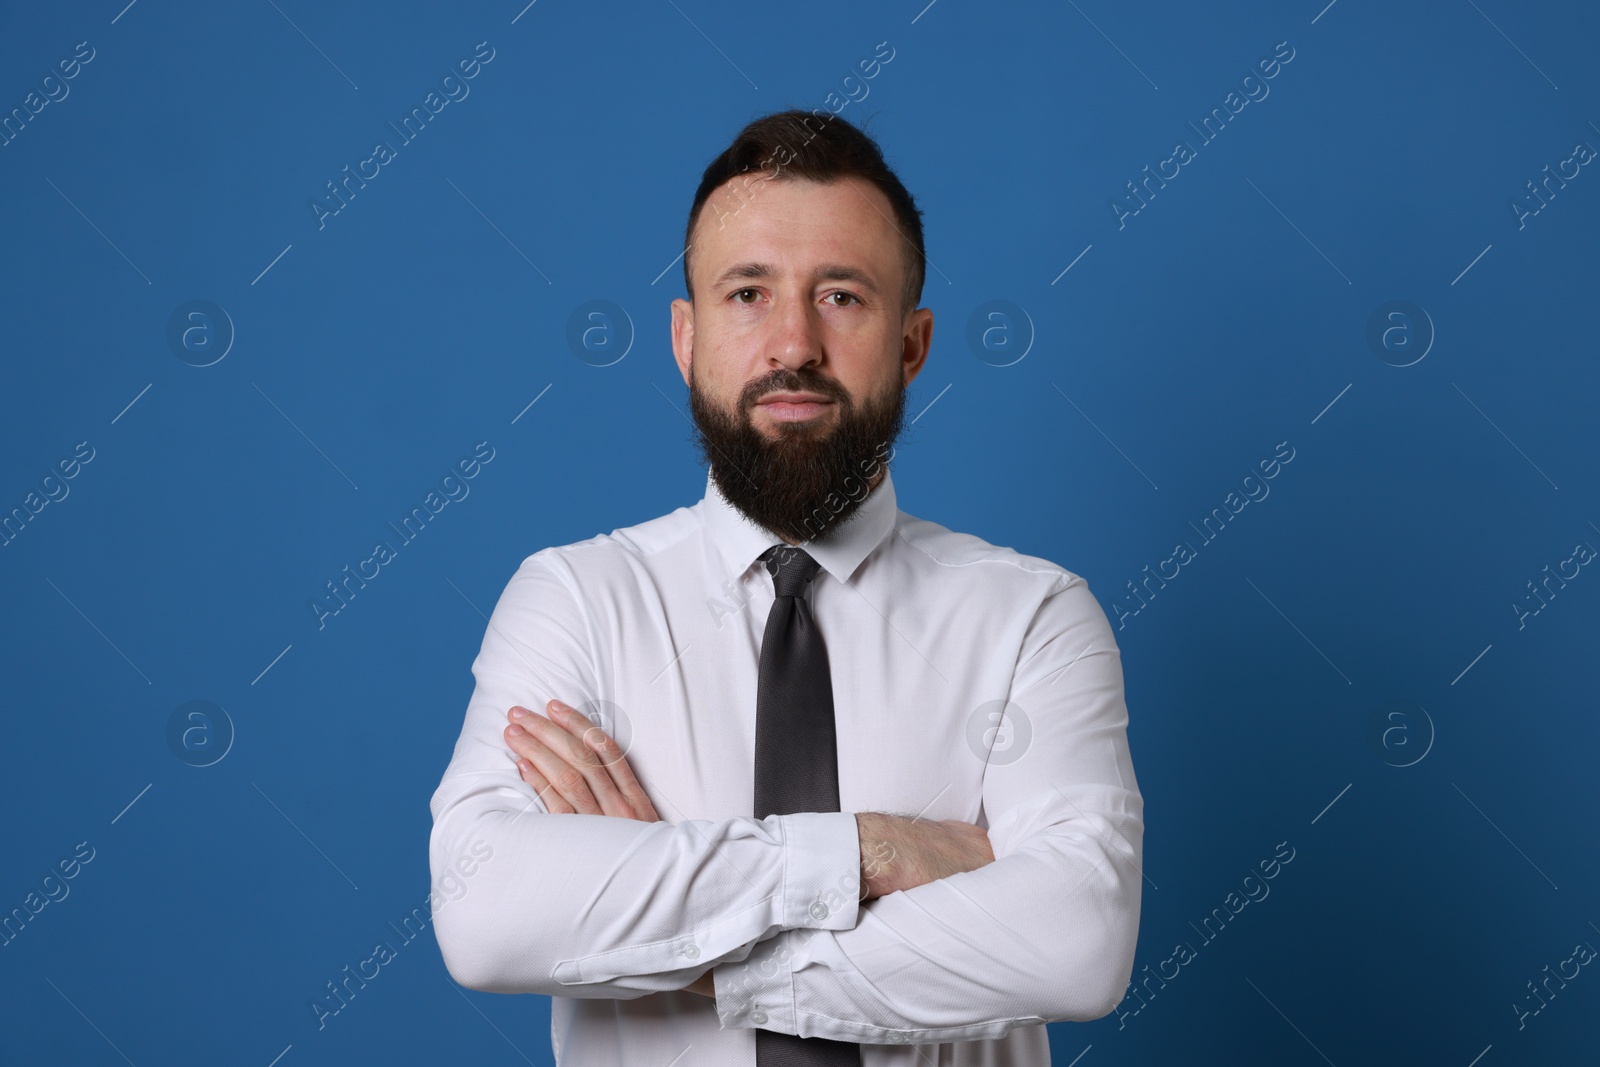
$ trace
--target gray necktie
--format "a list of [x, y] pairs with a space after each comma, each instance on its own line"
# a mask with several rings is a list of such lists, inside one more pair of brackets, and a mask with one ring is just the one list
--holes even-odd
[[[804, 593], [821, 566], [800, 548], [779, 544], [761, 555], [774, 579], [775, 599], [767, 620], [759, 660], [756, 722], [754, 804], [756, 819], [775, 814], [839, 811], [836, 735], [832, 689], [827, 650]], [[798, 1036], [757, 1029], [757, 1067], [860, 1067], [861, 1055], [859, 1043]]]

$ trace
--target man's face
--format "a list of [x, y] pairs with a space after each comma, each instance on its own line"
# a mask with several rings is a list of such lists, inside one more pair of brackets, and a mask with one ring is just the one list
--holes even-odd
[[697, 300], [672, 302], [672, 333], [675, 358], [688, 385], [699, 445], [724, 496], [753, 520], [793, 542], [809, 540], [847, 518], [881, 476], [881, 466], [901, 425], [905, 388], [921, 369], [931, 341], [932, 311], [900, 309], [905, 263], [888, 198], [869, 183], [851, 177], [827, 183], [740, 177], [716, 189], [697, 220], [689, 261]]

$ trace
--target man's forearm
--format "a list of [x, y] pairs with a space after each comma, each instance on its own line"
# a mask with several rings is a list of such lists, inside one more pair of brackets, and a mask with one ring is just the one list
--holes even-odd
[[873, 1043], [967, 1041], [1002, 1037], [1016, 1027], [1060, 1020], [1087, 1020], [1106, 1015], [1120, 997], [1131, 969], [1140, 898], [1137, 862], [1142, 827], [1138, 797], [1129, 791], [1076, 792], [1063, 801], [1054, 790], [1029, 805], [1049, 823], [1035, 828], [1002, 858], [972, 871], [929, 880], [904, 892], [890, 892], [863, 911], [853, 929], [841, 931], [788, 931], [759, 942], [748, 956], [713, 967], [716, 1007], [724, 1028], [760, 1027], [787, 1033]]
[[[913, 819], [882, 812], [856, 812], [860, 859], [860, 889], [859, 900], [863, 901], [981, 866], [994, 860], [985, 832], [973, 825]], [[708, 970], [682, 989], [715, 999], [712, 971]]]
[[861, 858], [862, 900], [916, 887], [961, 872], [973, 870], [994, 861], [994, 855], [986, 831], [976, 825], [955, 820], [926, 820], [879, 812], [861, 812], [856, 815]]
[[[558, 700], [550, 700], [544, 717], [513, 705], [505, 739], [517, 755], [522, 783], [538, 790], [548, 814], [598, 814], [629, 821], [652, 823], [661, 821], [615, 742], [586, 718]], [[986, 832], [972, 824], [951, 820], [924, 820], [880, 812], [852, 813], [850, 838], [855, 870], [839, 874], [833, 886], [821, 885], [817, 899], [807, 907], [807, 918], [819, 921], [844, 912], [851, 903], [843, 894], [854, 893], [857, 902], [919, 885], [993, 862], [994, 856]], [[757, 940], [797, 927], [791, 922], [723, 952], [722, 959], [737, 960], [753, 949]], [[714, 997], [714, 985], [704, 965], [696, 978], [677, 989]], [[610, 953], [596, 953], [576, 962], [579, 974], [595, 970], [593, 961]], [[685, 946], [687, 959], [699, 959], [699, 946]], [[828, 854], [813, 847], [802, 854], [813, 859]], [[670, 972], [682, 972], [681, 959], [672, 957]], [[802, 880], [807, 876], [803, 861], [797, 872]]]
[[[758, 941], [792, 928], [842, 928], [855, 922], [855, 869], [825, 859], [848, 840], [849, 855], [859, 852], [852, 827], [846, 839], [836, 825], [806, 815], [650, 824], [592, 815], [553, 815], [533, 809], [518, 813], [497, 798], [480, 795], [439, 812], [432, 849], [436, 869], [452, 854], [457, 838], [480, 836], [506, 857], [562, 856], [562, 863], [511, 862], [475, 877], [470, 893], [436, 918], [436, 935], [451, 974], [465, 986], [486, 991], [622, 999], [683, 986], [682, 975], [748, 951]], [[786, 880], [789, 869], [809, 872]]]

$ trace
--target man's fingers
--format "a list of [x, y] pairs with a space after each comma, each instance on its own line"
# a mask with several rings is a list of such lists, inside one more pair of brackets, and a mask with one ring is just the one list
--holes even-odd
[[586, 747], [597, 754], [624, 798], [634, 810], [634, 818], [644, 822], [655, 822], [661, 819], [643, 786], [634, 775], [634, 769], [627, 765], [626, 755], [616, 740], [597, 726], [582, 727], [588, 720], [574, 711], [571, 716], [577, 723], [569, 723], [568, 728], [582, 729], [579, 737]]
[[[581, 770], [602, 805], [603, 813], [620, 817], [641, 818], [637, 805], [638, 796], [630, 795], [630, 785], [634, 794], [643, 794], [624, 759], [620, 747], [602, 730], [581, 713], [559, 701], [553, 700], [547, 705], [550, 723], [563, 729], [568, 736], [555, 738], [562, 745], [570, 744], [571, 762]], [[655, 821], [653, 808], [649, 808], [650, 817], [642, 821]]]
[[[632, 817], [630, 807], [596, 753], [570, 730], [549, 718], [517, 707], [510, 712], [514, 722], [506, 731], [507, 742], [520, 754], [530, 759], [545, 778], [579, 813]], [[586, 719], [569, 709], [562, 711], [555, 710], [552, 701], [552, 709], [558, 717], [570, 716], [587, 723]], [[524, 740], [531, 739], [539, 744], [527, 747]]]
[[554, 814], [575, 813], [573, 808], [559, 795], [528, 759], [519, 757], [517, 763], [520, 777], [531, 786], [539, 796], [548, 812]]
[[606, 778], [605, 783], [597, 789], [572, 750], [577, 747], [566, 732], [528, 712], [505, 730], [505, 740], [515, 753], [528, 760], [551, 789], [545, 796], [558, 795], [575, 813], [594, 814], [613, 814], [606, 805], [619, 803], [611, 798], [616, 789], [601, 768], [598, 775]]
[[547, 706], [548, 720], [564, 729], [583, 745], [583, 751], [602, 753], [606, 757], [599, 761], [608, 765], [614, 759], [621, 759], [620, 748], [613, 743], [614, 755], [603, 753], [603, 743], [610, 740], [603, 730], [580, 712], [556, 700], [552, 700]]
[[597, 753], [604, 767], [608, 769], [622, 796], [632, 808], [637, 819], [649, 822], [658, 821], [659, 817], [652, 803], [631, 769], [619, 744], [599, 727], [591, 726], [582, 733], [582, 739], [587, 746]]
[[518, 756], [525, 758], [532, 777], [519, 766], [519, 775], [540, 791], [552, 813], [558, 810], [549, 801], [578, 813], [601, 814], [652, 822], [661, 819], [628, 764], [620, 745], [603, 730], [573, 708], [552, 699], [541, 716], [517, 705], [507, 711], [512, 723], [505, 732], [506, 742]]
[[591, 793], [586, 779], [559, 754], [553, 751], [530, 731], [514, 724], [505, 731], [505, 740], [514, 753], [530, 764], [543, 781], [543, 786], [536, 786], [550, 811], [554, 811], [552, 798], [575, 813], [597, 814], [602, 813], [600, 804]]

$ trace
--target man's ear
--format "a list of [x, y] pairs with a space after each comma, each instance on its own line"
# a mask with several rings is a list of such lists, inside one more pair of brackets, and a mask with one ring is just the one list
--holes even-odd
[[691, 302], [680, 298], [672, 300], [671, 309], [671, 338], [674, 357], [686, 385], [690, 383], [693, 343], [694, 337], [693, 306]]
[[933, 328], [933, 312], [928, 307], [913, 310], [908, 314], [902, 341], [901, 363], [902, 373], [902, 387], [908, 386], [920, 372], [924, 365], [930, 350]]

